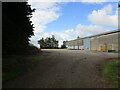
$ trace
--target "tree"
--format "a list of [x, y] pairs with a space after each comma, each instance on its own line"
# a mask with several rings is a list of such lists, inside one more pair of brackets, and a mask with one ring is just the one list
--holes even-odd
[[47, 37], [46, 39], [42, 38], [43, 39], [38, 40], [38, 44], [40, 44], [40, 48], [58, 48], [58, 41], [56, 40], [54, 35], [51, 36], [53, 37]]
[[63, 45], [61, 45], [61, 48], [66, 48], [66, 41], [63, 41]]
[[39, 40], [38, 43], [42, 49], [45, 45], [45, 41], [43, 37], [42, 39]]
[[3, 10], [2, 14], [3, 18], [2, 20], [3, 28], [2, 36], [3, 55], [18, 54], [23, 53], [28, 46], [29, 44], [29, 39], [33, 34], [34, 36], [33, 27], [34, 29], [32, 22], [31, 23], [30, 18], [32, 17], [32, 13], [36, 10], [35, 9], [31, 9], [31, 6], [26, 2], [3, 2], [2, 5], [2, 12]]

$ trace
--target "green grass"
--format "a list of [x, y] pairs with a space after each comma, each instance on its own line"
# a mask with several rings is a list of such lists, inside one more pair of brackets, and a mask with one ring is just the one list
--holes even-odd
[[26, 56], [22, 56], [18, 55], [20, 56], [16, 55], [10, 56], [6, 58], [3, 58], [2, 63], [3, 64], [2, 67], [3, 70], [2, 74], [2, 78], [3, 82], [5, 82], [9, 80], [14, 79], [14, 78], [19, 76], [25, 72], [27, 72], [28, 69], [30, 69], [36, 65], [38, 61], [42, 59], [44, 56], [43, 56], [39, 54], [38, 55]]
[[2, 74], [2, 78], [3, 82], [7, 81], [14, 78], [22, 73], [22, 70], [17, 70], [13, 72], [4, 73]]
[[102, 67], [103, 68], [102, 73], [103, 76], [107, 81], [108, 82], [113, 85], [113, 86], [118, 87], [118, 86], [120, 83], [119, 82], [120, 80], [118, 79], [120, 79], [118, 75], [118, 70], [120, 62], [119, 60], [111, 60], [111, 61], [104, 63]]
[[23, 56], [13, 55], [6, 58], [3, 58], [2, 63], [2, 67], [3, 71], [2, 74], [2, 78], [3, 82], [4, 82], [13, 78], [17, 76], [23, 71], [24, 71], [22, 67], [21, 69], [22, 64], [21, 66], [21, 61], [23, 58]]

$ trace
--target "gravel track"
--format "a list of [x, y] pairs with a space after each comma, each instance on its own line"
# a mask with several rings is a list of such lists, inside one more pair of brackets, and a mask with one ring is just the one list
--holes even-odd
[[44, 57], [38, 61], [38, 63], [35, 67], [25, 74], [15, 79], [8, 82], [3, 85], [3, 88], [111, 88], [112, 86], [108, 84], [100, 77], [99, 66], [102, 62], [111, 58], [117, 58], [118, 54], [116, 53], [95, 52], [89, 51], [71, 50], [59, 49], [44, 49], [42, 54]]

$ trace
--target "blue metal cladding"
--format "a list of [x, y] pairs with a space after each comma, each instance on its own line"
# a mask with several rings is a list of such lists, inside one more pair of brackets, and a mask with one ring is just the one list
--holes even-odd
[[83, 38], [84, 50], [90, 50], [90, 38], [85, 38], [84, 40]]

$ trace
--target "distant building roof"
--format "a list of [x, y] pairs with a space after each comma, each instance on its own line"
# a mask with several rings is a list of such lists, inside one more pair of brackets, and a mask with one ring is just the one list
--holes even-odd
[[[114, 30], [112, 31], [106, 32], [94, 35], [88, 36], [82, 38], [78, 38], [81, 39], [82, 39], [94, 37], [104, 35], [115, 33], [116, 33], [120, 32], [120, 30]], [[73, 40], [69, 40], [72, 41], [79, 40], [77, 39]]]

